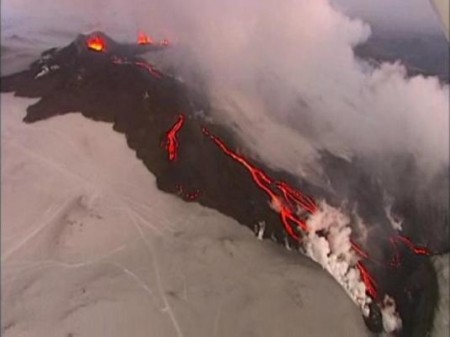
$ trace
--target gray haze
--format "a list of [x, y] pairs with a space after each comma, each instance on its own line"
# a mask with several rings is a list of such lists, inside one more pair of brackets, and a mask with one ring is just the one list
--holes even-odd
[[441, 33], [438, 19], [432, 8], [429, 0], [332, 0], [333, 4], [351, 16], [362, 18], [369, 23], [375, 31], [392, 30], [408, 31], [413, 32]]

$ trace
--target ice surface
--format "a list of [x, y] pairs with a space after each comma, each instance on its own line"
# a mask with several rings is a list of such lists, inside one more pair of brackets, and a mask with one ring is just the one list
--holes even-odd
[[78, 114], [72, 114], [29, 125], [22, 122], [26, 107], [32, 100], [15, 98], [12, 94], [1, 94], [2, 186], [2, 337], [96, 336], [100, 337], [177, 336], [271, 336], [331, 336], [360, 337], [368, 334], [358, 309], [347, 296], [342, 288], [320, 267], [297, 253], [288, 251], [268, 241], [257, 240], [253, 233], [229, 218], [193, 203], [185, 203], [173, 196], [158, 191], [153, 177], [127, 146], [123, 136], [113, 131], [109, 124], [90, 121]]

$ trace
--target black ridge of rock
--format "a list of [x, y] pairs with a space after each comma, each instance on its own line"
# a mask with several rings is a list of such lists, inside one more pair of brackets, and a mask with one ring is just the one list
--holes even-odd
[[[211, 122], [207, 106], [199, 106], [200, 102], [188, 87], [171, 76], [159, 72], [151, 65], [139, 57], [139, 53], [161, 49], [157, 47], [119, 44], [104, 34], [99, 32], [95, 34], [106, 41], [107, 49], [103, 52], [96, 52], [87, 48], [85, 35], [81, 35], [73, 42], [64, 48], [45, 51], [27, 70], [1, 79], [1, 92], [14, 92], [16, 96], [41, 98], [38, 102], [28, 107], [24, 122], [32, 123], [68, 113], [79, 112], [89, 119], [113, 123], [113, 129], [125, 135], [128, 145], [156, 178], [158, 188], [165, 192], [175, 194], [189, 202], [197, 202], [231, 217], [254, 231], [260, 222], [265, 222], [264, 238], [270, 238], [281, 244], [288, 242], [293, 247], [299, 247], [297, 243], [286, 234], [279, 215], [271, 209], [267, 195], [256, 185], [247, 169], [224, 153], [202, 130], [205, 126], [211, 133], [221, 138], [228, 147], [234, 150], [240, 145], [232, 131], [222, 125]], [[253, 164], [277, 180], [285, 181], [304, 193], [318, 199], [324, 199], [332, 205], [339, 205], [344, 198], [350, 200], [348, 209], [356, 208], [367, 224], [373, 224], [370, 233], [376, 240], [369, 240], [365, 249], [373, 257], [388, 264], [389, 258], [389, 236], [395, 234], [382, 211], [382, 195], [380, 187], [356, 162], [349, 162], [324, 152], [321, 160], [331, 180], [332, 192], [283, 172], [273, 171], [265, 165], [246, 156]], [[367, 267], [377, 281], [378, 294], [370, 316], [364, 320], [372, 331], [381, 332], [382, 326], [378, 304], [382, 302], [385, 292], [394, 298], [403, 322], [403, 328], [399, 336], [425, 336], [430, 329], [437, 298], [437, 283], [436, 276], [428, 257], [414, 255], [404, 247], [398, 249], [404, 264], [394, 269], [367, 261]], [[177, 121], [181, 113], [187, 119], [178, 134], [178, 157], [176, 161], [169, 161], [166, 146], [167, 133]], [[350, 174], [353, 186], [348, 186], [347, 178]], [[339, 192], [352, 191], [345, 194]]]

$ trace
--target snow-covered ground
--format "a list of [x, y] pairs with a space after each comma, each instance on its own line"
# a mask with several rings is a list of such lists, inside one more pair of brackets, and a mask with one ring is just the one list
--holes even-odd
[[87, 120], [79, 114], [72, 114], [29, 125], [22, 123], [26, 107], [35, 100], [15, 98], [12, 94], [1, 94], [1, 142], [2, 176], [1, 187], [2, 337], [65, 337], [88, 336], [104, 337], [173, 336], [246, 336], [319, 336], [363, 337], [368, 335], [359, 310], [332, 277], [308, 259], [269, 242], [257, 240], [250, 231], [229, 218], [193, 203], [189, 204], [157, 190], [154, 178], [126, 145], [125, 138], [112, 130], [111, 125]]

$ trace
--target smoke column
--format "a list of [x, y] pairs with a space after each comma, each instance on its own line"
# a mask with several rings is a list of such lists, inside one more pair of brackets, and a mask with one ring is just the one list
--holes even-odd
[[[371, 34], [370, 27], [361, 21], [348, 18], [325, 0], [258, 1], [220, 0], [116, 1], [42, 1], [33, 13], [26, 16], [31, 0], [18, 0], [2, 4], [2, 25], [7, 26], [13, 22], [22, 22], [21, 33], [38, 39], [50, 31], [58, 31], [62, 42], [49, 41], [49, 47], [66, 43], [81, 31], [102, 30], [119, 39], [135, 41], [139, 31], [145, 31], [157, 39], [168, 37], [174, 47], [163, 56], [165, 65], [175, 67], [186, 81], [203, 89], [212, 104], [215, 121], [230, 125], [241, 139], [246, 151], [276, 169], [288, 171], [324, 187], [329, 185], [329, 177], [321, 161], [324, 150], [347, 161], [358, 158], [364, 170], [386, 187], [385, 203], [380, 209], [389, 209], [392, 198], [414, 194], [414, 203], [448, 205], [449, 125], [448, 98], [450, 89], [435, 78], [408, 77], [402, 64], [383, 64], [376, 68], [355, 57], [353, 47], [366, 41]], [[333, 242], [321, 245], [324, 241], [314, 235], [310, 239], [309, 255], [330, 270], [334, 268], [322, 255], [325, 250], [348, 253], [350, 245], [345, 217], [334, 221]], [[346, 174], [340, 194], [347, 195], [342, 190], [352, 190], [354, 177]], [[1, 29], [4, 40], [10, 37], [7, 29]], [[406, 183], [398, 183], [399, 177], [410, 176]], [[37, 43], [36, 48], [44, 48], [44, 43]], [[328, 215], [339, 212], [330, 208]], [[394, 322], [390, 326], [394, 330], [398, 324]], [[412, 164], [405, 170], [405, 161]], [[316, 226], [326, 226], [324, 221]]]
[[[370, 28], [358, 20], [351, 20], [333, 8], [327, 0], [269, 1], [261, 2], [254, 0], [239, 1], [197, 0], [187, 2], [172, 0], [162, 3], [154, 1], [77, 2], [69, 1], [54, 3], [45, 0], [31, 17], [23, 17], [28, 0], [4, 3], [4, 22], [25, 18], [30, 31], [37, 26], [42, 33], [47, 29], [70, 31], [74, 34], [92, 29], [101, 29], [123, 37], [135, 38], [137, 31], [144, 30], [158, 36], [166, 36], [182, 47], [185, 53], [173, 53], [171, 61], [183, 66], [186, 73], [195, 70], [208, 84], [209, 92], [220, 112], [220, 118], [236, 125], [240, 133], [254, 151], [272, 165], [304, 175], [309, 163], [314, 160], [316, 149], [325, 148], [342, 155], [359, 154], [371, 159], [387, 153], [405, 152], [414, 154], [423, 172], [431, 175], [448, 163], [448, 86], [443, 86], [434, 78], [418, 77], [407, 79], [401, 64], [384, 64], [376, 70], [355, 59], [352, 47], [365, 41], [370, 36]], [[72, 18], [69, 28], [64, 17]]]

